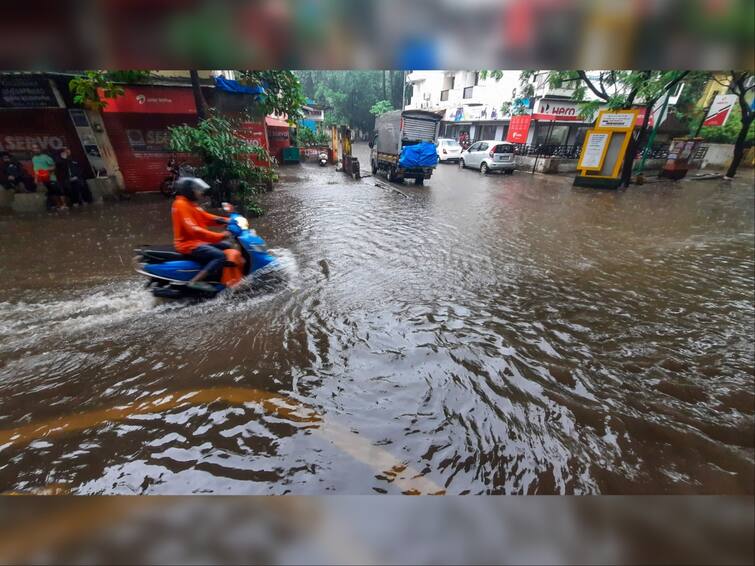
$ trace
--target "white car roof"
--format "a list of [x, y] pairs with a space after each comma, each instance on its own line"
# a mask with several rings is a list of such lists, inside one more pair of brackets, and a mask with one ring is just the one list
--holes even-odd
[[480, 140], [477, 142], [473, 142], [475, 143], [479, 143], [498, 144], [503, 144], [514, 145], [510, 142], [499, 140]]

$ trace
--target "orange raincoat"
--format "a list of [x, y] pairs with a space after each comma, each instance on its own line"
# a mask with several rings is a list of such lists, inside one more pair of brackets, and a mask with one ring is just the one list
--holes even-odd
[[224, 234], [207, 230], [208, 226], [222, 224], [223, 218], [204, 211], [201, 207], [182, 196], [177, 196], [174, 201], [171, 212], [174, 237], [174, 247], [179, 253], [189, 254], [200, 245], [218, 243], [224, 239]]

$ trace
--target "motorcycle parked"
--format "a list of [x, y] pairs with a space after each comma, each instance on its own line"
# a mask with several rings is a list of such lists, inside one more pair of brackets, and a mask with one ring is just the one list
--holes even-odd
[[327, 166], [328, 162], [328, 156], [325, 152], [321, 152], [318, 157], [318, 162], [321, 167]]

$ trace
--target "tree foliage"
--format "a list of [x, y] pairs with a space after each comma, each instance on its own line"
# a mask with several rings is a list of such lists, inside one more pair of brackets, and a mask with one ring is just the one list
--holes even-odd
[[264, 115], [271, 114], [286, 115], [290, 123], [295, 123], [302, 115], [302, 107], [306, 102], [301, 83], [295, 72], [286, 70], [267, 70], [263, 71], [242, 70], [237, 71], [240, 83], [251, 86], [262, 86], [265, 91], [265, 95], [261, 97], [259, 102], [260, 110]]
[[304, 147], [315, 146], [328, 145], [330, 141], [330, 137], [327, 133], [323, 132], [314, 131], [306, 127], [299, 127], [297, 131], [297, 140], [299, 145]]
[[[325, 125], [345, 125], [365, 131], [371, 130], [374, 125], [374, 115], [369, 110], [381, 100], [387, 100], [394, 109], [403, 107], [402, 100], [404, 75], [403, 71], [294, 71], [302, 83], [305, 96], [313, 99], [317, 103], [326, 107], [325, 118]], [[384, 78], [386, 88], [384, 97], [383, 90]]]
[[137, 70], [115, 71], [88, 70], [82, 75], [76, 76], [69, 81], [69, 87], [75, 103], [80, 104], [96, 109], [102, 109], [106, 104], [99, 94], [101, 89], [105, 99], [121, 96], [124, 92], [123, 88], [116, 83], [129, 83], [138, 82], [149, 78], [151, 72]]
[[372, 114], [376, 117], [381, 115], [394, 109], [390, 101], [386, 100], [380, 100], [373, 104], [369, 111], [371, 115]]
[[183, 125], [170, 128], [170, 146], [173, 151], [192, 154], [200, 158], [203, 164], [198, 172], [207, 182], [214, 186], [216, 200], [236, 200], [250, 213], [261, 214], [262, 210], [256, 198], [259, 188], [273, 179], [274, 173], [271, 168], [257, 166], [250, 160], [251, 155], [271, 163], [271, 157], [265, 148], [252, 144], [239, 135], [238, 123], [222, 116], [213, 113], [210, 117], [202, 121], [196, 126]]

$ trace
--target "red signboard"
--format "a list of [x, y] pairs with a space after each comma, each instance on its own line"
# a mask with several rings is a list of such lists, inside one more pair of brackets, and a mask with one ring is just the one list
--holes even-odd
[[[244, 121], [240, 124], [240, 128], [238, 132], [238, 136], [248, 141], [253, 145], [262, 147], [267, 149], [269, 146], [266, 134], [265, 125], [261, 122]], [[252, 161], [258, 166], [268, 166], [269, 164], [266, 160], [262, 160], [252, 155]]]
[[737, 101], [737, 96], [732, 94], [725, 95], [717, 95], [710, 106], [707, 114], [703, 123], [703, 126], [723, 126], [726, 122], [733, 108]]
[[171, 87], [140, 86], [136, 87], [124, 87], [124, 94], [113, 99], [104, 97], [100, 88], [100, 96], [106, 104], [102, 111], [106, 113], [138, 113], [161, 114], [196, 114], [196, 107], [192, 90], [184, 87]]
[[529, 115], [523, 115], [521, 116], [513, 116], [510, 121], [509, 128], [506, 141], [514, 143], [519, 143], [523, 144], [526, 143], [532, 117]]
[[[645, 116], [646, 108], [640, 108], [637, 115], [635, 122], [635, 127], [641, 127]], [[654, 127], [654, 120], [655, 116], [652, 112], [649, 117], [647, 127]]]

